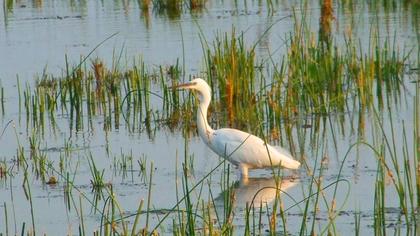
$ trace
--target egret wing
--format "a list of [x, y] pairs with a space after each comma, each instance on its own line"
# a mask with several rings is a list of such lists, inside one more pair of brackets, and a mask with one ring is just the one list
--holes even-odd
[[274, 147], [265, 143], [262, 139], [251, 134], [235, 129], [224, 128], [215, 131], [210, 144], [211, 149], [219, 155], [226, 158], [234, 164], [238, 165], [240, 164], [245, 165], [249, 168], [260, 168], [269, 167], [272, 165], [276, 166], [280, 164], [287, 168], [296, 169], [300, 167], [300, 163], [294, 159], [288, 151], [280, 147]]
[[211, 145], [212, 150], [221, 156], [226, 158], [230, 161], [235, 164], [245, 164], [252, 168], [261, 167], [263, 166], [265, 159], [260, 157], [267, 152], [267, 150], [264, 144], [263, 140], [251, 134], [238, 130], [234, 129], [224, 128], [215, 131]]

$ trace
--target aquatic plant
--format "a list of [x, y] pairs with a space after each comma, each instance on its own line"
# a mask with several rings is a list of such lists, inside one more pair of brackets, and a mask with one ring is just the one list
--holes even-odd
[[[368, 40], [361, 42], [351, 33], [344, 35], [344, 44], [328, 33], [332, 17], [326, 10], [325, 19], [320, 19], [320, 29], [313, 31], [305, 18], [294, 15], [295, 29], [286, 36], [287, 53], [279, 55], [273, 53], [262, 59], [255, 54], [255, 45], [246, 44], [244, 32], [217, 33], [215, 40], [211, 41], [202, 37], [205, 70], [199, 73], [211, 83], [215, 102], [210, 109], [210, 122], [216, 126], [228, 125], [245, 129], [261, 135], [264, 139], [287, 145], [304, 164], [300, 174], [302, 196], [282, 192], [283, 171], [270, 170], [276, 185], [269, 187], [275, 192], [272, 204], [258, 204], [252, 200], [244, 208], [237, 207], [239, 185], [230, 166], [221, 159], [210, 171], [197, 170], [198, 156], [189, 152], [191, 136], [195, 135], [193, 97], [167, 88], [183, 81], [186, 73], [178, 61], [172, 65], [149, 66], [137, 59], [127, 64], [117, 52], [109, 66], [99, 58], [82, 57], [74, 66], [68, 60], [61, 75], [53, 75], [44, 70], [33, 85], [16, 80], [17, 93], [0, 87], [0, 109], [5, 118], [5, 108], [9, 108], [9, 94], [17, 94], [19, 115], [25, 128], [15, 130], [18, 146], [14, 156], [0, 159], [0, 185], [14, 194], [13, 181], [22, 180], [22, 192], [27, 202], [28, 222], [20, 222], [13, 218], [14, 206], [13, 200], [4, 199], [0, 234], [12, 234], [11, 224], [15, 225], [15, 234], [36, 234], [41, 227], [36, 223], [40, 214], [35, 203], [40, 199], [32, 194], [38, 180], [46, 190], [54, 187], [47, 184], [50, 176], [57, 176], [57, 184], [68, 214], [77, 216], [79, 235], [89, 234], [88, 218], [99, 218], [94, 230], [94, 235], [121, 235], [157, 234], [192, 235], [281, 234], [323, 234], [336, 235], [342, 233], [341, 220], [354, 219], [354, 230], [356, 235], [367, 232], [382, 235], [391, 232], [413, 234], [417, 232], [420, 180], [418, 168], [420, 158], [419, 87], [415, 78], [408, 88], [406, 78], [417, 76], [418, 58], [414, 63], [408, 61], [410, 54], [397, 47], [397, 37], [382, 37], [379, 26], [373, 26]], [[81, 156], [77, 149], [78, 139], [89, 139], [91, 133], [104, 131], [105, 137], [112, 131], [126, 130], [128, 135], [145, 133], [151, 140], [160, 129], [183, 133], [185, 154], [180, 168], [175, 166], [176, 203], [167, 210], [154, 205], [156, 172], [150, 160], [154, 157], [142, 153], [139, 157], [120, 149], [114, 154], [106, 137], [106, 144], [98, 148], [106, 152], [104, 160], [111, 168], [99, 169], [97, 155], [88, 151]], [[375, 172], [372, 197], [372, 213], [358, 207], [353, 211], [343, 208], [349, 195], [354, 189], [349, 186], [350, 178], [343, 168], [353, 168], [356, 175], [358, 170]], [[105, 181], [108, 176], [126, 178], [130, 172], [132, 180], [148, 188], [135, 205], [123, 209], [124, 198], [118, 195], [114, 186]], [[44, 141], [45, 134], [55, 137], [54, 125], [70, 134], [56, 147], [50, 149]], [[91, 180], [92, 193], [79, 185], [90, 185], [78, 179], [79, 167], [87, 162], [89, 167], [87, 181]], [[338, 134], [352, 136], [346, 155], [337, 151]], [[414, 100], [412, 118], [393, 116], [410, 99]], [[191, 8], [195, 3], [185, 1], [176, 3], [177, 11]], [[378, 1], [367, 4], [370, 9], [394, 6]], [[327, 173], [336, 169], [327, 162], [334, 155], [340, 168], [337, 173]], [[338, 2], [338, 11], [354, 10], [350, 3]], [[367, 171], [357, 165], [369, 158], [374, 164]], [[144, 8], [160, 3], [143, 1]], [[274, 13], [277, 2], [267, 1]], [[93, 217], [86, 217], [86, 210], [90, 206]], [[370, 150], [360, 155], [359, 150], [364, 148]], [[6, 138], [0, 133], [0, 143]], [[408, 74], [406, 70], [407, 63], [411, 66]], [[318, 34], [323, 26], [324, 35]], [[177, 149], [173, 155], [178, 158]]]

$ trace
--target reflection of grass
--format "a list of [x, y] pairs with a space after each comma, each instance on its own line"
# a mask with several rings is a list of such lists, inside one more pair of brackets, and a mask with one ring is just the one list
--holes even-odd
[[[170, 19], [177, 19], [187, 10], [191, 11], [192, 13], [199, 12], [203, 10], [205, 6], [206, 0], [154, 0], [152, 6], [153, 12], [161, 15], [166, 16]], [[143, 0], [142, 9], [144, 11], [149, 10], [150, 1]]]
[[4, 87], [2, 85], [0, 80], [0, 108], [2, 116], [6, 115], [5, 114], [5, 96]]

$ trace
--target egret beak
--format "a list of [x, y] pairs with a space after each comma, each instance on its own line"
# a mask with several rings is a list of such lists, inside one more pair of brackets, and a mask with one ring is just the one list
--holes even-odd
[[192, 86], [196, 85], [196, 82], [188, 82], [186, 83], [177, 85], [169, 87], [169, 89], [191, 89]]

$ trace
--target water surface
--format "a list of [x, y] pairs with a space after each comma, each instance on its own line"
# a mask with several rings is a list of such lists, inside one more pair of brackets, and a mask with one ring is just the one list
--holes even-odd
[[[17, 76], [22, 86], [32, 84], [45, 71], [60, 77], [64, 72], [66, 60], [74, 66], [103, 40], [113, 34], [118, 33], [95, 50], [89, 59], [102, 58], [109, 68], [122, 53], [122, 59], [118, 66], [122, 69], [140, 58], [152, 70], [178, 63], [185, 67], [185, 79], [193, 75], [204, 75], [203, 39], [210, 43], [219, 35], [234, 30], [237, 35], [243, 33], [246, 45], [252, 45], [260, 39], [256, 52], [258, 60], [267, 60], [270, 54], [277, 61], [288, 51], [284, 43], [287, 34], [293, 31], [294, 21], [290, 16], [294, 11], [298, 17], [305, 13], [309, 19], [311, 31], [318, 34], [320, 7], [316, 2], [306, 5], [292, 1], [282, 1], [275, 4], [274, 10], [257, 1], [235, 4], [229, 1], [209, 1], [203, 10], [194, 12], [187, 10], [173, 14], [152, 10], [143, 13], [136, 1], [19, 1], [10, 6], [3, 5], [0, 24], [0, 83], [5, 88], [6, 102], [5, 114], [1, 115], [0, 132], [11, 119], [15, 128], [10, 124], [0, 138], [0, 157], [12, 171], [13, 177], [1, 179], [0, 198], [7, 207], [9, 232], [19, 233], [24, 221], [29, 228], [31, 224], [30, 206], [22, 187], [25, 175], [15, 161], [18, 147], [22, 146], [28, 156], [32, 131], [18, 108]], [[172, 132], [165, 128], [157, 129], [152, 137], [144, 132], [129, 132], [122, 122], [120, 129], [104, 130], [101, 115], [93, 120], [93, 129], [69, 130], [69, 117], [58, 115], [56, 127], [46, 127], [42, 135], [35, 135], [41, 149], [56, 169], [63, 160], [74, 184], [71, 201], [78, 207], [67, 208], [64, 177], [60, 176], [58, 185], [47, 185], [34, 173], [29, 176], [37, 232], [50, 235], [77, 234], [79, 225], [79, 197], [82, 201], [86, 232], [92, 232], [100, 227], [100, 215], [92, 204], [97, 196], [91, 187], [91, 175], [88, 158], [91, 155], [98, 169], [105, 170], [104, 179], [111, 184], [124, 215], [135, 213], [141, 199], [147, 199], [149, 189], [148, 180], [150, 165], [153, 161], [152, 209], [170, 209], [177, 203], [176, 186], [182, 189], [182, 164], [186, 157], [193, 162], [193, 170], [189, 178], [193, 184], [217, 166], [220, 160], [197, 136], [186, 137], [180, 131]], [[306, 129], [294, 129], [293, 138], [302, 142], [306, 166], [297, 172], [285, 171], [286, 176], [296, 178], [286, 184], [284, 191], [293, 197], [284, 197], [285, 208], [307, 196], [311, 178], [309, 169], [319, 172], [322, 163], [324, 186], [335, 181], [346, 153], [351, 145], [360, 140], [356, 115], [349, 110], [342, 134], [338, 115], [331, 114], [331, 126], [323, 127], [314, 146], [311, 125]], [[367, 49], [372, 25], [379, 25], [381, 40], [394, 39], [398, 48], [417, 51], [419, 14], [407, 7], [388, 8], [381, 5], [354, 3], [354, 6], [334, 5], [335, 20], [332, 34], [343, 44], [346, 35], [352, 35], [360, 41], [362, 48]], [[361, 234], [372, 234], [374, 188], [378, 162], [369, 148], [361, 146], [353, 149], [344, 164], [342, 176], [351, 185], [340, 184], [336, 199], [341, 215], [336, 221], [338, 231], [345, 234], [354, 231], [354, 212], [362, 212]], [[387, 137], [394, 137], [398, 149], [402, 149], [404, 136], [402, 130], [414, 131], [415, 83], [410, 83], [417, 74], [407, 74], [403, 79], [404, 95], [400, 103], [393, 107], [389, 118], [385, 108], [383, 127]], [[244, 231], [243, 219], [246, 199], [262, 186], [271, 185], [272, 176], [269, 170], [251, 171], [251, 181], [238, 183], [235, 188], [238, 195], [234, 221], [238, 232]], [[399, 205], [395, 191], [389, 183], [386, 197], [389, 204], [388, 232], [407, 227], [399, 222]], [[363, 140], [369, 143], [379, 143], [380, 130], [375, 116], [367, 113]], [[303, 205], [288, 210], [288, 228], [291, 233], [299, 232]], [[224, 168], [217, 168], [208, 184], [215, 198], [223, 193], [220, 187]], [[322, 232], [328, 222], [328, 212], [323, 202], [316, 217], [318, 231]], [[123, 156], [132, 154], [132, 162], [127, 169], [121, 168]], [[167, 220], [160, 230], [165, 233], [171, 232], [172, 220]], [[165, 214], [163, 210], [151, 216], [152, 226]], [[239, 180], [236, 170], [233, 166], [230, 170], [232, 180]], [[3, 214], [0, 218], [0, 232], [5, 232], [5, 222]], [[272, 192], [267, 190], [265, 199], [269, 206]], [[414, 139], [408, 138], [407, 147], [414, 147]], [[306, 117], [301, 120], [312, 124], [316, 120]], [[159, 98], [153, 97], [156, 108], [161, 104]], [[146, 170], [144, 175], [139, 164], [144, 161]], [[101, 198], [97, 209], [102, 209], [105, 199]], [[208, 188], [204, 188], [203, 196], [209, 196]], [[157, 85], [153, 92], [163, 94]], [[332, 196], [331, 191], [325, 191], [327, 198]], [[410, 63], [417, 59], [414, 54]], [[1, 213], [5, 206], [0, 203]], [[264, 228], [268, 228], [266, 218]]]

